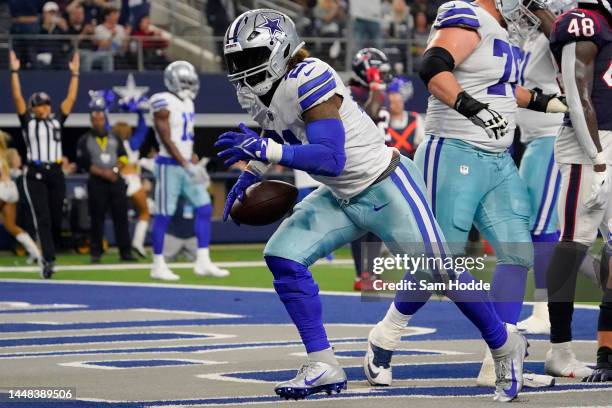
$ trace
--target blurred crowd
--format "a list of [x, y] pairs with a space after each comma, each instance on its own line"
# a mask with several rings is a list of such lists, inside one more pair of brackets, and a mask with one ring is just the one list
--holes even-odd
[[8, 11], [10, 15], [10, 33], [16, 36], [13, 40], [13, 47], [26, 69], [60, 69], [65, 66], [72, 50], [79, 49], [81, 55], [83, 71], [99, 70], [112, 71], [116, 68], [132, 69], [136, 68], [138, 55], [142, 52], [145, 68], [155, 68], [167, 63], [163, 50], [169, 45], [163, 38], [160, 30], [152, 26], [149, 15], [150, 7], [150, 0], [58, 0], [54, 1], [34, 0], [8, 0]]

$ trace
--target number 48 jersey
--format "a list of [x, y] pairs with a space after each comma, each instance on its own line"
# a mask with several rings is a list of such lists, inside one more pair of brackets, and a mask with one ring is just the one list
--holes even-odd
[[[597, 10], [573, 9], [559, 16], [555, 22], [552, 30], [550, 46], [559, 68], [561, 67], [562, 57], [564, 47], [573, 43], [582, 42], [592, 42], [599, 48], [594, 65], [593, 85], [591, 96], [596, 111], [599, 130], [612, 130], [612, 30], [605, 17]], [[566, 115], [566, 125], [572, 126], [569, 122], [569, 115]]]
[[463, 89], [480, 102], [489, 104], [491, 108], [506, 117], [509, 122], [509, 133], [498, 140], [489, 138], [484, 129], [475, 125], [466, 118], [433, 96], [429, 100], [425, 126], [425, 134], [436, 136], [463, 140], [484, 150], [496, 152], [504, 151], [512, 143], [517, 107], [514, 90], [519, 78], [520, 59], [522, 55], [520, 48], [511, 44], [508, 33], [491, 14], [474, 4], [461, 1], [452, 1], [442, 5], [439, 9], [432, 31], [431, 39], [436, 30], [452, 27], [464, 28], [478, 32], [480, 41], [473, 53], [454, 69], [453, 73]]
[[[161, 92], [153, 95], [150, 99], [151, 109], [153, 113], [166, 109], [169, 113], [169, 123], [171, 134], [171, 140], [175, 145], [182, 156], [186, 160], [191, 161], [193, 150], [194, 128], [195, 116], [193, 100], [187, 99], [183, 100], [171, 92]], [[172, 157], [161, 142], [160, 138], [156, 130], [156, 137], [160, 147], [159, 156], [170, 158]]]

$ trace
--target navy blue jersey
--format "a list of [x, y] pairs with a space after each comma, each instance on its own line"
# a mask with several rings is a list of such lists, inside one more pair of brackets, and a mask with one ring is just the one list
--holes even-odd
[[576, 8], [569, 11], [558, 17], [552, 29], [550, 46], [558, 66], [561, 67], [561, 59], [564, 46], [573, 42], [590, 41], [597, 45], [599, 50], [595, 60], [593, 88], [591, 96], [597, 115], [599, 130], [612, 130], [612, 30], [606, 18], [599, 12], [595, 10], [588, 10]]

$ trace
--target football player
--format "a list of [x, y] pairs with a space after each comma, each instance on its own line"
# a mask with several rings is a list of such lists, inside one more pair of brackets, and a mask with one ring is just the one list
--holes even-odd
[[[561, 238], [555, 250], [547, 275], [549, 316], [551, 324], [551, 348], [548, 353], [545, 364], [546, 371], [555, 375], [574, 377], [587, 375], [589, 381], [604, 381], [612, 379], [612, 285], [609, 278], [609, 252], [611, 241], [612, 202], [609, 198], [610, 192], [610, 167], [612, 160], [612, 6], [611, 0], [586, 0], [578, 2], [578, 7], [563, 14], [555, 21], [552, 31], [550, 46], [560, 71], [570, 110], [555, 144], [555, 158], [560, 167], [561, 181], [558, 210], [561, 229]], [[571, 349], [572, 332], [571, 325], [578, 267], [596, 238], [598, 227], [606, 241], [602, 253], [602, 283], [604, 294], [600, 309], [598, 341], [597, 367], [594, 373], [585, 364], [578, 361]]]
[[[352, 75], [348, 83], [352, 97], [371, 119], [378, 123], [380, 111], [386, 102], [386, 87], [391, 78], [391, 67], [384, 52], [375, 48], [365, 48], [358, 51], [352, 61]], [[372, 289], [372, 281], [374, 277], [372, 273], [374, 257], [378, 256], [382, 248], [382, 242], [375, 234], [367, 233], [362, 237], [352, 242], [351, 247], [356, 273], [354, 287], [356, 291]]]
[[193, 102], [199, 90], [199, 77], [194, 67], [186, 61], [175, 61], [164, 70], [164, 82], [168, 92], [157, 93], [150, 98], [150, 102], [156, 136], [160, 146], [160, 151], [155, 163], [155, 213], [152, 230], [153, 256], [153, 264], [150, 276], [154, 279], [173, 281], [181, 278], [172, 272], [164, 260], [163, 251], [164, 237], [170, 221], [176, 210], [177, 202], [182, 195], [190, 206], [194, 208], [194, 226], [198, 244], [197, 258], [194, 267], [194, 273], [199, 276], [225, 277], [230, 273], [213, 264], [209, 255], [210, 227], [212, 212], [211, 199], [204, 185], [209, 181], [205, 169], [192, 163], [195, 115]]
[[[226, 220], [234, 202], [243, 197], [247, 188], [257, 182], [270, 165], [277, 164], [306, 171], [323, 185], [296, 206], [292, 215], [284, 221], [268, 242], [264, 251], [265, 260], [274, 277], [273, 286], [298, 330], [309, 358], [294, 378], [276, 386], [275, 393], [286, 398], [303, 398], [313, 393], [340, 391], [346, 387], [346, 376], [335, 357], [322, 322], [322, 307], [317, 284], [308, 268], [319, 258], [370, 231], [381, 238], [393, 253], [406, 253], [415, 250], [442, 257], [448, 252], [443, 237], [426, 199], [426, 188], [415, 164], [385, 144], [383, 135], [369, 117], [358, 106], [336, 72], [325, 62], [308, 56], [292, 22], [287, 16], [274, 10], [261, 9], [246, 12], [238, 17], [227, 30], [224, 51], [231, 81], [235, 83], [239, 94], [248, 93], [255, 95], [248, 110], [264, 131], [263, 138], [242, 123], [239, 130], [222, 134], [215, 145], [224, 149], [219, 154], [228, 166], [241, 160], [250, 162], [228, 195], [224, 216]], [[507, 331], [483, 291], [462, 292], [449, 290], [445, 293], [478, 328], [495, 356], [497, 378], [495, 398], [501, 401], [513, 400], [522, 387], [522, 364], [528, 343], [520, 334]], [[401, 299], [402, 309], [413, 315], [432, 294], [417, 289]], [[451, 269], [431, 273], [435, 277], [473, 284], [476, 280], [467, 272], [457, 275]], [[391, 309], [388, 316], [400, 330], [404, 328], [409, 317]], [[420, 243], [419, 248], [409, 248], [404, 243]]]
[[[526, 188], [507, 149], [512, 144], [517, 106], [539, 111], [564, 111], [568, 108], [556, 96], [518, 86], [520, 49], [511, 43], [506, 27], [517, 25], [526, 12], [519, 1], [478, 0], [472, 3], [452, 1], [440, 6], [421, 66], [420, 75], [431, 93], [425, 123], [427, 138], [417, 149], [415, 161], [425, 178], [432, 208], [441, 228], [457, 255], [463, 253], [470, 229], [473, 223], [493, 246], [497, 257], [497, 265], [493, 279], [491, 292], [497, 314], [514, 331], [521, 309], [527, 273], [533, 262], [533, 251], [529, 228], [530, 205]], [[367, 376], [370, 366], [385, 374], [368, 380], [375, 385], [388, 385], [391, 381], [390, 362], [393, 350], [398, 346], [403, 328], [391, 316], [398, 314], [407, 322], [412, 314], [412, 309], [397, 301], [385, 318], [370, 332], [368, 350], [364, 362]], [[494, 365], [494, 357], [485, 358], [484, 370]]]

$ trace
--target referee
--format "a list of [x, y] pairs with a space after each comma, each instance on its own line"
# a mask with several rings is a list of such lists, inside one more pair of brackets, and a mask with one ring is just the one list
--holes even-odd
[[62, 211], [65, 194], [65, 179], [61, 168], [62, 152], [62, 131], [64, 123], [73, 108], [78, 90], [78, 81], [80, 60], [78, 53], [75, 53], [69, 65], [71, 76], [67, 97], [60, 106], [60, 112], [57, 116], [52, 113], [50, 96], [43, 92], [37, 92], [31, 96], [27, 106], [22, 94], [19, 76], [20, 62], [12, 50], [10, 54], [11, 88], [16, 111], [19, 118], [22, 132], [27, 148], [27, 159], [23, 180], [25, 194], [33, 213], [33, 219], [42, 251], [42, 267], [41, 274], [43, 278], [50, 279], [54, 271], [55, 245], [59, 243], [61, 233]]

